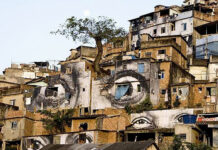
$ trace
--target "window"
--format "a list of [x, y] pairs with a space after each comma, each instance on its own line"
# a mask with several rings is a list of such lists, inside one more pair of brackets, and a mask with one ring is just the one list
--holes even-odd
[[80, 131], [86, 131], [88, 128], [88, 124], [86, 123], [81, 123], [79, 127]]
[[84, 112], [87, 113], [88, 113], [88, 107], [86, 107], [85, 109], [84, 107]]
[[58, 93], [58, 87], [48, 87], [50, 88], [46, 88], [45, 94], [46, 98], [48, 96], [52, 96], [56, 97]]
[[78, 140], [79, 144], [83, 144], [86, 143], [86, 134], [79, 134], [79, 142]]
[[162, 34], [165, 33], [165, 27], [163, 27], [162, 26], [161, 31]]
[[158, 76], [159, 79], [164, 79], [165, 75], [165, 72], [164, 71], [160, 71], [159, 75]]
[[123, 66], [123, 70], [126, 70], [127, 69], [127, 65], [125, 63]]
[[85, 92], [85, 88], [83, 88], [83, 92]]
[[111, 70], [111, 75], [114, 75], [115, 73], [115, 71], [113, 70]]
[[12, 129], [16, 129], [17, 127], [17, 123], [18, 122], [15, 121], [11, 122], [11, 127]]
[[70, 67], [66, 68], [66, 74], [71, 74], [72, 72]]
[[153, 34], [157, 34], [157, 29], [154, 29], [153, 32]]
[[166, 90], [162, 90], [161, 93], [161, 94], [165, 95], [163, 94], [166, 94]]
[[139, 73], [143, 73], [144, 71], [144, 63], [139, 63], [138, 66], [138, 71]]
[[166, 50], [158, 50], [158, 54], [165, 54], [166, 52]]
[[152, 53], [151, 52], [147, 52], [146, 55], [146, 57], [151, 57], [152, 55]]
[[186, 134], [179, 134], [178, 136], [183, 140], [187, 139], [186, 138]]
[[175, 24], [171, 24], [171, 31], [175, 31]]
[[31, 97], [25, 99], [26, 105], [30, 105], [31, 103]]
[[97, 111], [95, 108], [93, 111], [94, 115]]
[[183, 26], [183, 31], [186, 31], [187, 29], [187, 23], [184, 23]]
[[173, 93], [177, 93], [177, 88], [173, 88]]
[[141, 85], [139, 83], [137, 86], [137, 91], [140, 92], [141, 92]]
[[202, 93], [202, 88], [200, 88], [202, 87], [198, 88], [199, 93]]
[[15, 99], [11, 100], [10, 101], [10, 105], [13, 105], [14, 107], [15, 103]]

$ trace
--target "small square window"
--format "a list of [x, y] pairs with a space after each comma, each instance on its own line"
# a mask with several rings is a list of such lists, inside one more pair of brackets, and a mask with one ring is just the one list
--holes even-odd
[[161, 93], [161, 94], [165, 95], [163, 94], [166, 94], [166, 90], [162, 90]]
[[123, 70], [126, 70], [127, 69], [127, 65], [125, 63], [123, 66]]
[[158, 54], [166, 54], [166, 50], [158, 50]]
[[11, 122], [11, 127], [12, 129], [16, 129], [17, 127], [17, 123], [18, 122], [15, 121]]
[[163, 27], [162, 26], [161, 31], [162, 34], [165, 33], [165, 27]]
[[95, 108], [93, 111], [94, 115], [97, 111]]
[[88, 110], [88, 107], [86, 107], [85, 109], [84, 107], [84, 112], [86, 113], [90, 112]]
[[173, 93], [177, 93], [177, 88], [173, 88]]
[[199, 93], [202, 93], [202, 88], [200, 88], [202, 87], [198, 88]]
[[15, 105], [15, 99], [11, 100], [10, 101], [10, 105], [16, 106]]
[[141, 85], [139, 83], [137, 86], [137, 91], [140, 92], [141, 92]]
[[139, 63], [138, 66], [138, 72], [140, 73], [144, 73], [144, 63]]
[[145, 55], [147, 56], [145, 57], [151, 57], [152, 55], [152, 53], [151, 52], [147, 52]]
[[165, 72], [164, 71], [160, 71], [159, 75], [158, 73], [158, 78], [160, 79], [164, 79], [165, 75]]
[[157, 29], [154, 29], [153, 32], [153, 34], [157, 34]]
[[186, 134], [180, 134], [179, 137], [183, 140], [187, 139], [186, 138]]
[[83, 88], [83, 92], [85, 92], [85, 88]]
[[187, 29], [187, 23], [184, 23], [183, 26], [183, 30], [186, 31]]

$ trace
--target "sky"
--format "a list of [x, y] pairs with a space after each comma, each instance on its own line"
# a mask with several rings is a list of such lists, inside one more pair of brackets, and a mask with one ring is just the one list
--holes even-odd
[[153, 11], [155, 5], [159, 5], [159, 4], [168, 6], [173, 5], [181, 5], [183, 0], [0, 0], [0, 75], [6, 67], [10, 67], [11, 63], [30, 63], [36, 61], [59, 60], [65, 60], [70, 54], [70, 49], [75, 48], [82, 43], [72, 41], [72, 39], [68, 39], [63, 36], [50, 34], [51, 31], [57, 30], [60, 25], [64, 23], [66, 19], [72, 16], [76, 16], [78, 18], [91, 17], [106, 16], [114, 19], [119, 27], [124, 27], [128, 32], [129, 24], [128, 20], [132, 19]]

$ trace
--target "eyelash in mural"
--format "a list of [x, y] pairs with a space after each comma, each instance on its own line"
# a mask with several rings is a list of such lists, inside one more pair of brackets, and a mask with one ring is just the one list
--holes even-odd
[[[107, 93], [103, 95], [112, 102], [112, 104], [120, 106], [123, 106], [130, 103], [133, 104], [134, 104], [140, 101], [147, 95], [149, 90], [148, 87], [149, 87], [144, 76], [140, 74], [135, 71], [131, 70], [126, 70], [118, 72], [117, 73], [108, 79], [107, 78], [106, 84], [101, 91], [103, 93]], [[115, 87], [115, 91], [110, 91], [114, 88], [112, 87]], [[136, 91], [138, 90], [139, 87], [140, 89], [140, 91]]]

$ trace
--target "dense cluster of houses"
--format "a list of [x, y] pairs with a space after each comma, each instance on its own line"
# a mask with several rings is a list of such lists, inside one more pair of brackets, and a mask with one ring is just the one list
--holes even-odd
[[[11, 64], [10, 68], [5, 69], [4, 74], [0, 76], [0, 143], [2, 150], [9, 149], [36, 150], [43, 148], [58, 149], [58, 144], [68, 144], [74, 147], [80, 147], [82, 143], [89, 143], [86, 147], [98, 149], [100, 144], [103, 149], [122, 149], [123, 141], [134, 150], [135, 144], [130, 142], [148, 141], [141, 144], [148, 149], [167, 149], [172, 142], [175, 134], [179, 136], [183, 141], [197, 144], [202, 143], [218, 149], [218, 50], [218, 0], [185, 0], [182, 6], [165, 6], [161, 5], [155, 6], [154, 11], [130, 20], [130, 26], [129, 33], [124, 40], [111, 43], [104, 44], [102, 60], [100, 66], [106, 70], [110, 71], [110, 74], [99, 78], [93, 68], [93, 62], [97, 54], [96, 47], [81, 46], [71, 50], [70, 56], [64, 61], [59, 62], [59, 67], [48, 62], [35, 62], [31, 64]], [[66, 128], [65, 133], [51, 133], [45, 129], [39, 110], [50, 110], [54, 111], [62, 109], [74, 109], [74, 114], [71, 119], [71, 127]], [[126, 106], [139, 106], [148, 101], [152, 104], [152, 108], [139, 112], [128, 112]]]

